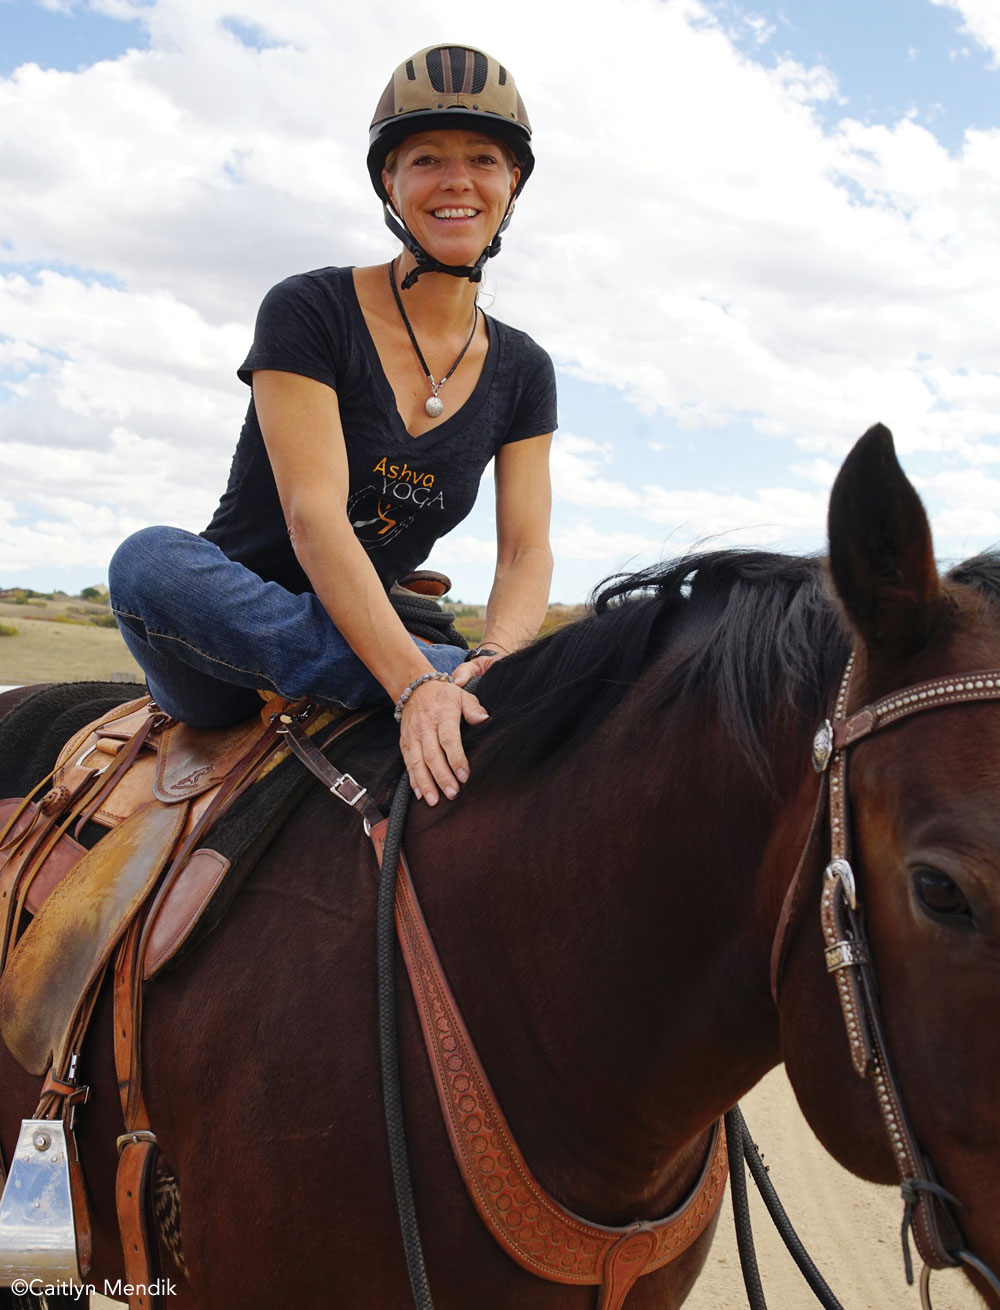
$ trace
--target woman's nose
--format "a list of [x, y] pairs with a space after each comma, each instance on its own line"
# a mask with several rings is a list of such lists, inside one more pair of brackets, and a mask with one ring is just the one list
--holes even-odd
[[468, 188], [470, 184], [470, 170], [465, 160], [452, 160], [446, 162], [441, 181], [442, 188], [453, 190], [460, 190]]

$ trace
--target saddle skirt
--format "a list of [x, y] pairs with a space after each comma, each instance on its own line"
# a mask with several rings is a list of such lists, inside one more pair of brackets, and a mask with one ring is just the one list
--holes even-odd
[[[258, 716], [224, 729], [198, 729], [173, 721], [145, 696], [114, 709], [75, 734], [61, 749], [47, 792], [37, 799], [0, 801], [0, 913], [4, 929], [0, 943], [0, 1031], [13, 1053], [31, 1072], [44, 1073], [74, 1033], [78, 1012], [132, 919], [148, 905], [148, 921], [144, 926], [143, 979], [152, 978], [188, 941], [228, 871], [229, 859], [201, 843], [215, 818], [245, 789], [262, 778], [290, 754], [275, 723], [291, 706], [280, 697], [267, 697]], [[312, 709], [304, 726], [311, 735], [338, 720], [357, 720], [344, 711]], [[80, 839], [88, 821], [110, 831], [88, 850]]]

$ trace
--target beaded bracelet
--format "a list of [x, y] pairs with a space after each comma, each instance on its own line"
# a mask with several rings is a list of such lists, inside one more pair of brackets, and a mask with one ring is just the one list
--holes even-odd
[[414, 691], [422, 684], [432, 681], [454, 683], [451, 674], [438, 671], [432, 671], [424, 674], [411, 682], [402, 692], [395, 706], [394, 717], [396, 723], [400, 722], [403, 709]]

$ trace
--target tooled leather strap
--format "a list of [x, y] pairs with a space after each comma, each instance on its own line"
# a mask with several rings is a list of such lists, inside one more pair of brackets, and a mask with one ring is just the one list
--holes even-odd
[[[396, 892], [397, 931], [415, 997], [441, 1109], [459, 1168], [470, 1197], [487, 1228], [508, 1254], [526, 1270], [554, 1282], [600, 1286], [599, 1310], [619, 1310], [637, 1278], [674, 1260], [703, 1233], [721, 1202], [729, 1172], [722, 1121], [713, 1126], [704, 1166], [694, 1188], [682, 1204], [664, 1219], [618, 1227], [590, 1223], [563, 1207], [541, 1188], [526, 1165], [497, 1101], [443, 973], [427, 929], [406, 864], [401, 857]], [[384, 840], [386, 820], [373, 827], [371, 836], [380, 857]]]
[[[959, 1229], [911, 1128], [890, 1063], [877, 996], [877, 987], [850, 859], [850, 828], [847, 809], [847, 750], [881, 728], [924, 710], [975, 701], [1000, 699], [1000, 670], [992, 669], [927, 681], [888, 695], [848, 716], [847, 710], [853, 655], [840, 686], [832, 722], [821, 728], [817, 741], [826, 731], [828, 748], [819, 767], [830, 768], [829, 800], [831, 860], [826, 870], [820, 912], [828, 971], [834, 973], [854, 1067], [861, 1076], [871, 1076], [902, 1186], [917, 1245], [926, 1266], [938, 1269], [957, 1264], [954, 1246], [960, 1239]], [[942, 1224], [949, 1230], [950, 1247], [942, 1232]]]
[[113, 979], [114, 1053], [125, 1131], [118, 1139], [119, 1160], [116, 1178], [116, 1207], [127, 1283], [130, 1287], [129, 1310], [158, 1310], [163, 1298], [150, 1295], [149, 1288], [158, 1286], [159, 1259], [156, 1232], [150, 1221], [150, 1190], [157, 1153], [156, 1137], [152, 1132], [141, 1091], [140, 1046], [137, 1031], [141, 1022], [141, 1010], [136, 1007], [134, 997], [137, 991], [141, 1007], [141, 989], [135, 986], [136, 973], [141, 974], [139, 950], [143, 917], [141, 912], [130, 926], [117, 954]]

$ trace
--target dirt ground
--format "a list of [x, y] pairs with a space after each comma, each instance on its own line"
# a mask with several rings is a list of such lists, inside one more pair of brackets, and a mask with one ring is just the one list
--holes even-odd
[[0, 601], [0, 625], [16, 628], [16, 635], [0, 635], [0, 685], [17, 685], [49, 681], [68, 681], [92, 679], [141, 680], [142, 674], [126, 647], [117, 629], [80, 622], [57, 621], [53, 617], [70, 610], [70, 603], [48, 602], [44, 610], [39, 604], [20, 607]]
[[[900, 1241], [902, 1203], [896, 1189], [877, 1187], [854, 1178], [833, 1161], [808, 1129], [782, 1069], [773, 1071], [742, 1103], [746, 1122], [769, 1168], [770, 1177], [797, 1233], [845, 1310], [920, 1310], [918, 1287], [906, 1287]], [[757, 1256], [765, 1295], [770, 1310], [809, 1310], [818, 1304], [786, 1251], [751, 1180], [749, 1190]], [[684, 1310], [744, 1310], [747, 1304], [735, 1241], [730, 1200], [727, 1195], [716, 1241], [704, 1272]], [[931, 1289], [935, 1310], [973, 1310], [983, 1304], [960, 1274], [949, 1271], [933, 1275]]]
[[[908, 1288], [904, 1279], [900, 1240], [902, 1205], [894, 1188], [879, 1188], [855, 1179], [832, 1161], [807, 1128], [782, 1069], [771, 1073], [741, 1104], [749, 1129], [763, 1154], [773, 1182], [799, 1236], [845, 1310], [920, 1310], [918, 1288]], [[749, 1187], [758, 1262], [769, 1310], [811, 1310], [818, 1305], [783, 1246], [751, 1180]], [[727, 1194], [717, 1236], [706, 1268], [684, 1310], [745, 1310], [747, 1304], [733, 1230], [731, 1205]], [[974, 1310], [983, 1304], [959, 1274], [949, 1271], [934, 1275], [932, 1289], [935, 1310]], [[116, 1303], [99, 1296], [91, 1299], [92, 1310], [112, 1310]], [[386, 1310], [375, 1305], [354, 1310]]]

